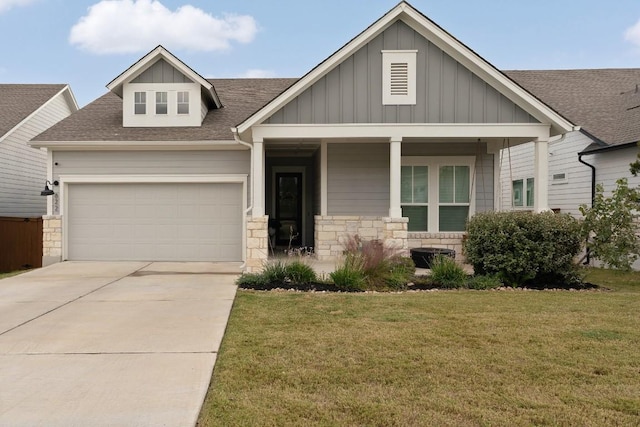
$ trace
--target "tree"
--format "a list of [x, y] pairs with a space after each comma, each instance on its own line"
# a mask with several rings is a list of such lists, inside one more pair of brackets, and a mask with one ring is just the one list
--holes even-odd
[[580, 210], [584, 217], [582, 230], [583, 236], [587, 241], [587, 247], [591, 252], [593, 256], [603, 262], [606, 266], [617, 269], [629, 270], [631, 266], [640, 256], [640, 237], [638, 233], [638, 211], [640, 207], [640, 190], [636, 188], [630, 188], [626, 178], [622, 178], [616, 181], [617, 186], [610, 197], [604, 197], [604, 188], [600, 183], [596, 188], [596, 194], [591, 208], [581, 204]]
[[[638, 176], [638, 175], [640, 172], [640, 151], [637, 156], [637, 160], [634, 162], [630, 164], [630, 170], [633, 175], [634, 176]], [[638, 142], [638, 146], [640, 147], [640, 142]]]

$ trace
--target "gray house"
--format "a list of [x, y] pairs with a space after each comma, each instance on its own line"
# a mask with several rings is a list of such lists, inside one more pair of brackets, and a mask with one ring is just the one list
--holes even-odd
[[59, 181], [45, 224], [44, 264], [65, 260], [96, 260], [243, 261], [249, 270], [260, 268], [267, 257], [270, 231], [277, 243], [313, 246], [318, 259], [333, 259], [341, 254], [344, 235], [357, 233], [365, 239], [380, 239], [403, 250], [416, 246], [442, 246], [459, 248], [468, 216], [499, 207], [500, 152], [506, 139], [514, 146], [533, 141], [534, 157], [530, 160], [536, 182], [534, 210], [548, 210], [548, 141], [575, 130], [574, 125], [425, 16], [403, 1], [300, 79], [205, 79], [159, 45], [106, 86], [111, 91], [34, 139], [31, 145], [50, 149], [49, 179]]
[[30, 140], [51, 126], [79, 109], [69, 86], [62, 84], [0, 84], [0, 183], [0, 217], [39, 217], [47, 212], [47, 200], [39, 195], [44, 187], [47, 176], [47, 151], [32, 148], [27, 144]]

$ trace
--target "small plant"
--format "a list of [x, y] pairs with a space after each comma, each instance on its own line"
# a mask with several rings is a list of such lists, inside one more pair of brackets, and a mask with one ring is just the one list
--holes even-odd
[[461, 288], [465, 285], [468, 278], [463, 268], [457, 264], [455, 260], [449, 257], [441, 255], [437, 255], [434, 259], [431, 266], [431, 277], [434, 282], [444, 288]]
[[317, 277], [315, 272], [313, 268], [307, 264], [299, 260], [294, 261], [289, 263], [285, 265], [286, 275], [288, 281], [295, 285], [300, 285], [309, 284], [317, 281]]
[[260, 288], [268, 284], [268, 283], [263, 274], [259, 273], [244, 273], [237, 279], [236, 284], [241, 288], [253, 289]]
[[272, 261], [266, 264], [261, 274], [264, 278], [265, 282], [273, 284], [276, 283], [285, 283], [287, 278], [287, 264], [281, 260]]
[[395, 290], [404, 290], [415, 274], [415, 265], [410, 257], [395, 256], [389, 260], [390, 266], [388, 273], [384, 276], [384, 280], [388, 288]]
[[360, 291], [365, 289], [366, 282], [365, 275], [363, 271], [363, 258], [358, 254], [347, 253], [342, 264], [338, 266], [334, 272], [330, 273], [330, 277], [332, 281], [339, 289], [349, 291]]
[[469, 289], [482, 290], [494, 289], [499, 288], [503, 286], [503, 284], [499, 277], [495, 275], [476, 275], [469, 280], [467, 285]]

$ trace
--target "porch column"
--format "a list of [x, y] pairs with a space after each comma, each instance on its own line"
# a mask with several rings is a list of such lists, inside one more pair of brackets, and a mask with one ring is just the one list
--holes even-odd
[[322, 141], [320, 148], [320, 162], [321, 166], [320, 175], [320, 212], [321, 216], [328, 216], [328, 156], [328, 152], [327, 141]]
[[265, 216], [265, 198], [264, 173], [265, 169], [264, 164], [264, 143], [262, 139], [254, 139], [252, 153], [253, 157], [252, 166], [252, 190], [253, 194], [252, 207], [252, 214], [253, 218]]
[[401, 147], [402, 137], [390, 137], [390, 201], [389, 218], [402, 218], [401, 199]]
[[534, 212], [541, 212], [549, 210], [548, 199], [548, 179], [549, 171], [548, 160], [549, 156], [548, 147], [548, 138], [546, 139], [538, 138], [534, 143], [535, 156], [534, 187]]

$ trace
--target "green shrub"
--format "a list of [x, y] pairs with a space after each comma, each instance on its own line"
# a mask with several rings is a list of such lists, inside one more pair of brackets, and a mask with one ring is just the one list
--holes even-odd
[[364, 262], [363, 257], [359, 254], [347, 253], [343, 262], [338, 266], [334, 272], [330, 273], [330, 277], [332, 281], [339, 289], [349, 291], [360, 291], [365, 289], [366, 285], [366, 279], [363, 270], [363, 266]]
[[482, 290], [501, 288], [504, 285], [497, 275], [476, 275], [469, 280], [467, 285], [469, 289]]
[[240, 276], [236, 281], [236, 283], [239, 287], [252, 289], [253, 288], [259, 288], [268, 284], [268, 283], [265, 279], [264, 275], [261, 273], [245, 273]]
[[317, 281], [317, 277], [315, 272], [313, 268], [309, 265], [299, 260], [294, 261], [286, 264], [285, 270], [286, 270], [287, 279], [293, 284], [309, 284]]
[[389, 265], [389, 270], [383, 275], [386, 288], [394, 290], [402, 290], [406, 289], [408, 284], [412, 279], [415, 273], [415, 265], [410, 257], [395, 256], [388, 261]]
[[468, 262], [473, 265], [475, 273], [479, 275], [496, 275], [508, 286], [521, 286], [533, 281], [543, 280], [548, 283], [553, 282], [567, 284], [580, 280], [574, 260], [581, 248], [580, 225], [578, 221], [569, 215], [546, 212], [537, 214], [525, 212], [491, 212], [478, 214], [471, 218], [467, 227], [467, 236], [463, 248]]
[[431, 265], [431, 277], [433, 282], [444, 288], [459, 288], [465, 286], [468, 278], [467, 275], [461, 266], [457, 264], [453, 258], [441, 255], [437, 255], [434, 259]]
[[281, 283], [285, 284], [287, 277], [287, 265], [284, 261], [280, 260], [274, 260], [276, 261], [271, 261], [265, 264], [263, 271], [261, 273], [266, 283], [272, 283], [270, 284]]

